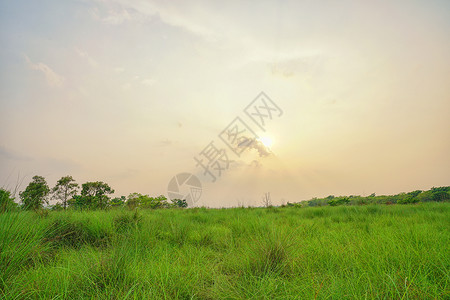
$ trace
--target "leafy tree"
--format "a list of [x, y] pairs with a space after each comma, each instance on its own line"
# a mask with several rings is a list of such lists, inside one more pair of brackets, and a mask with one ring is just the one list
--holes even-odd
[[62, 203], [56, 203], [55, 205], [51, 206], [51, 210], [58, 211], [62, 211], [60, 210], [66, 209], [60, 204]]
[[50, 191], [48, 186], [44, 177], [40, 176], [34, 176], [33, 181], [29, 183], [25, 190], [19, 193], [21, 200], [25, 209], [32, 209], [36, 210], [42, 207], [44, 203], [48, 203], [46, 197]]
[[432, 195], [431, 197], [433, 201], [441, 201], [450, 200], [450, 187], [434, 187], [431, 189]]
[[0, 188], [0, 212], [3, 212], [11, 208], [16, 207], [16, 203], [14, 201], [14, 197], [11, 197], [11, 195], [10, 191], [6, 190], [7, 189]]
[[414, 198], [410, 196], [407, 197], [402, 199], [401, 199], [396, 202], [399, 204], [411, 204], [418, 203], [420, 200], [416, 198]]
[[54, 199], [61, 200], [62, 205], [64, 209], [65, 210], [67, 206], [67, 201], [73, 197], [77, 192], [77, 190], [79, 186], [72, 177], [73, 176], [65, 176], [58, 180], [56, 186], [52, 189], [53, 197]]
[[147, 194], [145, 198], [144, 196], [141, 206], [144, 208], [158, 209], [159, 208], [166, 208], [170, 207], [166, 197], [162, 195], [161, 195], [157, 197], [149, 197]]
[[130, 209], [137, 207], [154, 209], [163, 208], [167, 208], [171, 206], [172, 205], [168, 203], [166, 196], [161, 195], [157, 197], [151, 197], [148, 195], [144, 195], [137, 193], [133, 193], [128, 196], [127, 205]]
[[332, 200], [328, 201], [328, 204], [331, 206], [336, 206], [340, 205], [347, 204], [350, 202], [349, 197], [344, 197], [340, 196], [342, 197], [336, 197]]
[[90, 202], [92, 199], [88, 197], [84, 197], [80, 195], [74, 195], [73, 198], [68, 200], [68, 203], [69, 207], [73, 207], [73, 208], [81, 210], [86, 209], [90, 207]]
[[188, 207], [188, 204], [186, 200], [184, 199], [171, 199], [172, 205], [172, 206], [181, 208], [185, 208]]
[[131, 193], [127, 198], [126, 204], [128, 208], [133, 209], [140, 206], [141, 203], [143, 198], [145, 196], [139, 193]]
[[412, 197], [410, 198], [415, 198], [420, 194], [422, 193], [422, 190], [417, 190], [407, 193], [407, 196]]
[[126, 202], [126, 198], [125, 196], [121, 196], [120, 198], [118, 197], [114, 197], [116, 198], [111, 199], [110, 204], [111, 206], [116, 207], [123, 206]]
[[87, 182], [82, 184], [81, 197], [84, 199], [78, 199], [80, 203], [83, 203], [83, 205], [92, 208], [96, 208], [105, 209], [109, 204], [110, 197], [107, 195], [115, 192], [107, 183], [96, 181], [98, 182]]

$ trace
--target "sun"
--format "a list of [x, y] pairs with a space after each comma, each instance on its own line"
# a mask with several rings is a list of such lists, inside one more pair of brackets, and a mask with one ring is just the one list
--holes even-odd
[[272, 146], [273, 142], [271, 138], [267, 136], [261, 136], [263, 137], [259, 137], [258, 139], [264, 146], [268, 148]]

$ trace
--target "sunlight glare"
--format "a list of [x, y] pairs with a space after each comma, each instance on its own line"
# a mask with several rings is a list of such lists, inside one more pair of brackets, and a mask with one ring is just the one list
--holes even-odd
[[272, 146], [273, 142], [271, 138], [267, 136], [263, 136], [258, 139], [264, 146], [268, 148]]

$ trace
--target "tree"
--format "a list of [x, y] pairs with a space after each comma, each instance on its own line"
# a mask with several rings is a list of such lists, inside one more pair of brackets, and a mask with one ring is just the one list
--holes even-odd
[[[161, 195], [157, 197], [151, 197], [148, 195], [143, 195], [139, 193], [132, 193], [126, 198], [128, 198], [126, 204], [128, 208], [133, 209], [137, 207], [154, 209], [163, 208], [168, 208], [174, 205], [174, 203], [170, 204], [165, 196]], [[186, 202], [186, 206], [178, 206], [181, 207], [187, 207], [187, 203]], [[179, 205], [185, 205], [181, 202], [180, 202]], [[178, 200], [180, 201], [184, 201], [186, 200]]]
[[170, 206], [165, 196], [161, 195], [157, 197], [149, 197], [148, 195], [144, 195], [146, 196], [141, 200], [141, 207], [146, 208], [156, 209], [161, 208], [167, 208]]
[[341, 197], [336, 197], [332, 200], [328, 201], [328, 204], [331, 206], [335, 206], [347, 204], [350, 202], [349, 197], [339, 196]]
[[266, 193], [265, 193], [262, 198], [262, 202], [264, 206], [264, 207], [268, 207], [272, 206], [271, 198], [270, 193], [270, 192]]
[[14, 201], [14, 197], [11, 197], [11, 195], [10, 191], [6, 190], [7, 189], [0, 188], [0, 212], [4, 212], [7, 210], [16, 206], [16, 204]]
[[188, 207], [188, 204], [186, 200], [184, 199], [171, 199], [172, 205], [174, 207], [184, 208]]
[[33, 181], [29, 183], [25, 190], [20, 193], [19, 194], [24, 207], [26, 210], [32, 209], [36, 210], [42, 207], [44, 203], [48, 203], [46, 197], [50, 191], [48, 186], [44, 177], [40, 176], [34, 176]]
[[126, 204], [129, 209], [133, 209], [140, 206], [141, 203], [143, 198], [145, 196], [139, 193], [131, 193], [127, 198]]
[[422, 190], [417, 190], [407, 193], [407, 196], [412, 197], [410, 198], [415, 198], [420, 194], [422, 193]]
[[90, 201], [88, 204], [88, 200], [89, 201], [93, 200], [87, 197], [84, 197], [80, 195], [74, 195], [73, 198], [68, 200], [68, 205], [77, 209], [83, 210], [84, 209], [89, 208], [90, 205]]
[[113, 194], [114, 190], [106, 183], [97, 181], [98, 182], [87, 182], [82, 184], [81, 197], [84, 199], [78, 199], [78, 202], [83, 204], [91, 208], [97, 208], [104, 209], [108, 206], [110, 198], [107, 194]]
[[165, 196], [161, 195], [157, 197], [150, 197], [149, 195], [145, 195], [137, 194], [138, 196], [136, 200], [137, 200], [138, 207], [139, 206], [143, 208], [157, 209], [160, 208], [166, 208], [170, 206]]
[[116, 197], [112, 199], [111, 198], [110, 205], [114, 207], [119, 207], [124, 205], [126, 201], [126, 197], [125, 196], [121, 196], [120, 198], [118, 197]]
[[53, 197], [54, 199], [61, 200], [64, 210], [66, 209], [67, 205], [67, 201], [73, 197], [77, 192], [77, 190], [79, 186], [72, 177], [73, 176], [65, 176], [58, 180], [56, 186], [52, 189]]

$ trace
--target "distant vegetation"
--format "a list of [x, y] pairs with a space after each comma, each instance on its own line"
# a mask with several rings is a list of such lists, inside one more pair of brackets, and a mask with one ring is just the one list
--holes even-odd
[[368, 196], [340, 196], [336, 197], [332, 195], [324, 198], [314, 198], [310, 200], [296, 203], [288, 203], [287, 206], [305, 207], [324, 206], [353, 205], [383, 204], [389, 205], [392, 204], [412, 204], [422, 202], [441, 202], [450, 200], [450, 186], [446, 186], [444, 187], [434, 187], [426, 191], [418, 190], [406, 193], [401, 193], [394, 195], [382, 195], [378, 196], [374, 193]]
[[[83, 183], [80, 187], [71, 176], [65, 176], [58, 180], [55, 186], [51, 190], [43, 176], [34, 176], [24, 191], [19, 193], [20, 203], [16, 202], [10, 191], [0, 187], [0, 212], [10, 209], [35, 210], [46, 208], [54, 210], [64, 210], [68, 209], [81, 210], [92, 210], [125, 207], [130, 209], [141, 208], [155, 209], [164, 208], [186, 208], [188, 205], [185, 199], [173, 199], [169, 201], [165, 196], [161, 195], [156, 197], [133, 192], [128, 197], [122, 196], [113, 198], [109, 196], [115, 192], [108, 184], [101, 181]], [[450, 200], [450, 186], [434, 187], [426, 191], [419, 190], [395, 195], [384, 195], [378, 196], [374, 193], [368, 196], [340, 196], [336, 197], [332, 195], [324, 198], [314, 198], [310, 200], [294, 203], [287, 202], [287, 206], [302, 207], [377, 204], [412, 204], [422, 202], [441, 202]], [[264, 207], [272, 207], [270, 193], [265, 193], [263, 199]], [[56, 204], [49, 205], [50, 200], [57, 200]]]
[[[114, 207], [127, 207], [131, 209], [140, 208], [148, 208], [152, 209], [163, 208], [183, 208], [187, 207], [187, 202], [183, 199], [176, 199], [168, 200], [164, 195], [153, 197], [136, 193], [132, 193], [127, 197], [124, 196], [112, 198], [109, 196], [115, 192], [108, 184], [101, 181], [83, 183], [80, 190], [79, 186], [71, 176], [65, 176], [58, 180], [54, 187], [50, 189], [44, 177], [40, 176], [34, 176], [24, 191], [19, 193], [20, 203], [15, 202], [15, 199], [7, 189], [0, 188], [0, 213], [9, 210], [33, 210], [37, 211], [46, 208], [54, 210], [64, 210], [68, 209], [79, 210], [89, 210], [106, 209]], [[50, 200], [57, 200], [56, 204], [49, 206]]]

